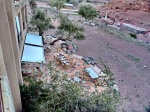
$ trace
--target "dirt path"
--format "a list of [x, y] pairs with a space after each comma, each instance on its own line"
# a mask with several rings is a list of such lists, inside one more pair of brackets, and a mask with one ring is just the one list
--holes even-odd
[[[84, 56], [91, 56], [98, 60], [101, 58], [106, 64], [106, 65], [110, 67], [112, 71], [115, 75], [117, 83], [119, 87], [123, 100], [122, 108], [123, 112], [145, 112], [145, 110], [148, 106], [150, 102], [150, 52], [143, 47], [137, 45], [137, 44], [129, 42], [126, 41], [109, 34], [97, 30], [97, 28], [86, 26], [85, 29], [85, 33], [87, 36], [86, 40], [82, 41], [76, 41], [74, 42], [78, 44], [79, 48], [78, 54]], [[100, 67], [102, 65], [98, 64], [99, 68]]]

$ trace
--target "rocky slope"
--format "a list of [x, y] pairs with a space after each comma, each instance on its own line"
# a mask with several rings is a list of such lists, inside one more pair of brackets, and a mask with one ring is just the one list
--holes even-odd
[[132, 23], [132, 24], [140, 26], [146, 28], [150, 29], [150, 19], [149, 21], [150, 15], [150, 0], [113, 0], [111, 1], [107, 4], [101, 7], [96, 8], [100, 11], [100, 16], [105, 16], [106, 12], [108, 15], [108, 17], [112, 19], [112, 20], [125, 22], [128, 23]]
[[105, 9], [120, 10], [126, 11], [129, 10], [141, 10], [146, 12], [150, 12], [150, 0], [113, 0], [107, 4], [104, 8]]

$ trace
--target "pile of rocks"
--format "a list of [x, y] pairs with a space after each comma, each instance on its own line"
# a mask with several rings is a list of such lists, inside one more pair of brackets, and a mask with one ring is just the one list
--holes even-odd
[[76, 44], [72, 44], [62, 43], [61, 46], [62, 50], [66, 52], [68, 54], [76, 53], [78, 48]]

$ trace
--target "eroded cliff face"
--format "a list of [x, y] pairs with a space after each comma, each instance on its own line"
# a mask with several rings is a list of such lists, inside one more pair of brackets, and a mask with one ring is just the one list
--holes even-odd
[[121, 10], [125, 11], [130, 10], [141, 10], [146, 12], [150, 12], [150, 0], [113, 0], [110, 2], [101, 9], [106, 10], [106, 9], [109, 10], [118, 10], [116, 11], [120, 10], [123, 11]]
[[104, 17], [107, 13], [108, 18], [113, 19], [111, 20], [118, 21], [128, 23], [129, 23], [139, 26], [149, 29], [150, 29], [150, 0], [111, 0], [109, 3], [101, 7], [98, 7], [97, 10], [99, 10], [101, 18], [102, 17]]
[[[133, 0], [129, 1], [125, 0], [119, 0], [118, 2], [122, 5], [120, 6], [118, 5], [118, 7], [113, 6], [115, 7], [112, 6], [112, 8], [116, 9], [117, 8], [123, 9], [124, 11], [131, 10], [141, 10], [146, 12], [150, 12], [150, 1], [148, 0]], [[113, 1], [115, 2], [112, 1], [112, 3], [117, 5], [118, 4], [117, 1], [118, 0]]]

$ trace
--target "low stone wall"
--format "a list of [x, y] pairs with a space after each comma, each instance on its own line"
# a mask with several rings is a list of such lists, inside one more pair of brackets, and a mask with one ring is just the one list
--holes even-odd
[[143, 28], [137, 27], [130, 24], [122, 23], [121, 27], [122, 27], [129, 31], [139, 34], [146, 34], [147, 32], [147, 30]]

